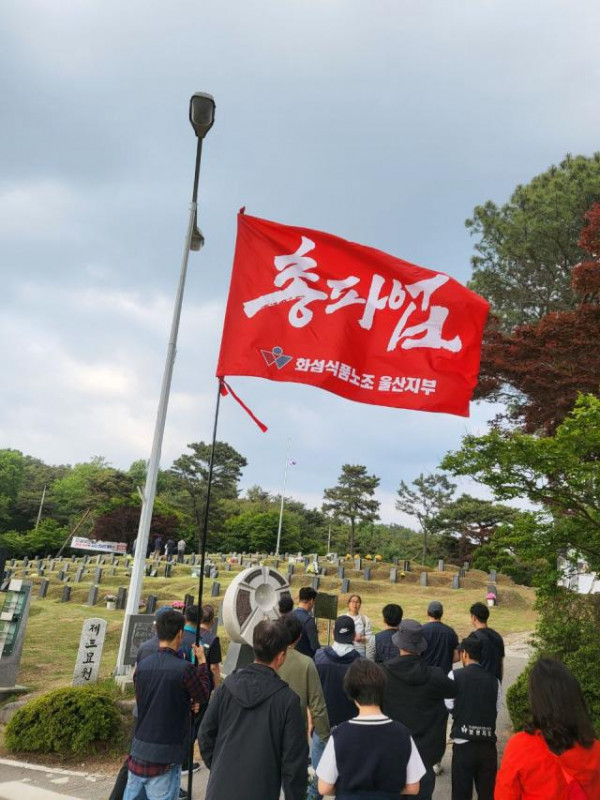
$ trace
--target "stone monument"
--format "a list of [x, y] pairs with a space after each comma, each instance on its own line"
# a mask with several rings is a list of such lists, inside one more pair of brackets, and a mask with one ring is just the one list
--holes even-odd
[[226, 675], [231, 673], [237, 668], [247, 665], [253, 661], [252, 638], [255, 626], [264, 619], [279, 619], [278, 603], [283, 594], [290, 594], [290, 587], [285, 578], [271, 566], [248, 567], [236, 576], [227, 589], [223, 603], [223, 620], [230, 642], [223, 670]]
[[84, 621], [73, 678], [72, 685], [79, 686], [97, 682], [106, 632], [107, 622], [101, 618], [89, 618]]

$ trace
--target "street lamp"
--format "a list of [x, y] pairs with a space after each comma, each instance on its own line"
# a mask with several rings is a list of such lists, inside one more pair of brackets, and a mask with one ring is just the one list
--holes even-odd
[[163, 376], [152, 447], [142, 499], [142, 506], [124, 621], [118, 655], [116, 671], [117, 675], [127, 674], [128, 670], [125, 664], [126, 648], [131, 616], [138, 613], [145, 567], [145, 562], [153, 509], [171, 383], [189, 254], [190, 250], [199, 250], [205, 241], [197, 225], [197, 198], [203, 140], [214, 123], [215, 106], [214, 97], [205, 93], [195, 93], [190, 100], [189, 118], [197, 138], [197, 147], [193, 191], [182, 261]]

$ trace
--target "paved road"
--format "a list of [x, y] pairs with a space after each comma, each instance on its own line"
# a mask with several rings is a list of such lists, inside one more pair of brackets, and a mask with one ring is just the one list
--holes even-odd
[[[96, 775], [87, 773], [64, 770], [50, 770], [44, 767], [0, 759], [0, 800], [106, 800], [112, 789], [115, 776]], [[526, 637], [520, 636], [513, 639], [506, 649], [504, 689], [508, 688], [524, 668], [528, 658], [528, 649], [524, 641]], [[450, 775], [451, 745], [449, 745], [443, 762], [444, 772], [437, 778], [434, 800], [449, 800], [451, 795], [450, 788]], [[510, 732], [510, 722], [504, 701], [497, 723], [499, 739], [499, 751], [502, 752]], [[204, 800], [208, 771], [203, 767], [194, 777], [193, 800]]]

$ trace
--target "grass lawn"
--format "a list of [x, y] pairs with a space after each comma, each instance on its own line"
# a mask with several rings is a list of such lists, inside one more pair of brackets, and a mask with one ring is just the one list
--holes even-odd
[[[128, 586], [129, 580], [122, 565], [115, 568], [115, 576], [111, 575], [112, 567], [105, 564], [99, 590], [99, 603], [91, 608], [86, 604], [95, 566], [89, 569], [86, 582], [72, 583], [71, 602], [60, 603], [62, 584], [53, 576], [46, 599], [36, 597], [40, 579], [30, 572], [26, 578], [34, 583], [31, 607], [18, 682], [26, 686], [35, 694], [71, 684], [83, 621], [92, 616], [103, 617], [109, 622], [102, 660], [100, 678], [109, 678], [115, 668], [123, 618], [123, 611], [110, 611], [105, 608], [104, 596], [109, 593], [115, 594], [119, 586]], [[347, 567], [346, 575], [350, 580], [350, 591], [361, 595], [363, 602], [361, 612], [370, 617], [375, 631], [382, 628], [381, 608], [388, 603], [397, 602], [403, 607], [405, 617], [425, 622], [427, 605], [433, 599], [441, 600], [445, 609], [444, 621], [455, 628], [460, 637], [471, 631], [468, 609], [472, 603], [483, 600], [487, 591], [488, 576], [483, 572], [470, 571], [462, 582], [465, 586], [457, 591], [450, 588], [453, 571], [429, 573], [430, 586], [422, 587], [419, 583], [421, 568], [417, 566], [396, 584], [389, 583], [389, 565], [379, 564], [372, 567], [372, 580], [366, 581], [361, 573]], [[533, 589], [515, 585], [503, 576], [498, 576], [499, 605], [491, 611], [490, 625], [503, 635], [531, 631], [535, 628], [536, 614], [533, 608], [535, 593]], [[158, 606], [182, 599], [186, 593], [197, 594], [197, 578], [192, 578], [190, 565], [175, 565], [171, 578], [145, 578], [142, 595], [155, 594], [158, 598]], [[336, 568], [329, 567], [329, 575], [321, 578], [320, 591], [339, 595], [338, 613], [345, 613], [348, 595], [340, 595], [340, 583]], [[210, 598], [212, 580], [205, 580], [205, 602], [222, 603], [226, 588], [241, 568], [235, 566], [230, 573], [219, 569], [220, 594], [215, 598]], [[292, 583], [292, 592], [296, 600], [299, 586], [310, 585], [312, 578], [303, 575], [303, 568], [297, 564]], [[321, 642], [327, 641], [327, 623], [320, 621]], [[224, 628], [219, 627], [219, 635], [226, 650], [228, 640]], [[285, 574], [286, 565], [280, 564], [280, 570]], [[23, 570], [17, 570], [14, 577], [20, 577]]]

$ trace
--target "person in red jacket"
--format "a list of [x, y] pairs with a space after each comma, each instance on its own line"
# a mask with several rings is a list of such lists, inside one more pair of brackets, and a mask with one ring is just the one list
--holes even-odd
[[529, 682], [529, 698], [533, 723], [508, 741], [496, 782], [494, 800], [598, 800], [600, 796], [600, 743], [593, 728], [580, 686], [568, 668], [555, 659], [541, 658], [532, 669]]

